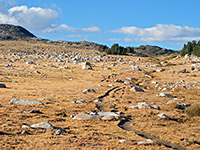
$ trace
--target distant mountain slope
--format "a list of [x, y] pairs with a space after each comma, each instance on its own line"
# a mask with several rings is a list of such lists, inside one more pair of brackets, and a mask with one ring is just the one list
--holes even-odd
[[3, 40], [16, 40], [25, 39], [32, 38], [36, 38], [36, 36], [24, 28], [20, 26], [11, 25], [7, 24], [0, 24], [0, 39]]
[[146, 45], [142, 45], [138, 47], [124, 47], [120, 46], [117, 44], [113, 44], [110, 48], [105, 45], [100, 45], [98, 49], [100, 52], [104, 52], [108, 54], [119, 55], [131, 55], [147, 57], [150, 56], [156, 56], [163, 55], [178, 54], [179, 52], [180, 51], [168, 50], [170, 49], [163, 48], [156, 46]]
[[170, 50], [171, 49], [162, 48], [158, 46], [144, 45], [140, 45], [142, 46], [136, 47], [135, 46], [134, 51], [138, 54], [140, 54], [150, 56], [166, 55], [175, 54], [173, 53], [178, 53], [178, 51]]
[[0, 40], [27, 40], [31, 42], [43, 42], [55, 44], [59, 44], [66, 47], [76, 48], [83, 49], [94, 49], [98, 50], [102, 52], [106, 52], [108, 54], [121, 55], [125, 55], [129, 54], [139, 56], [149, 56], [168, 55], [178, 53], [180, 52], [176, 51], [175, 51], [159, 47], [158, 46], [142, 45], [138, 47], [122, 47], [117, 44], [112, 44], [114, 45], [110, 48], [105, 45], [98, 44], [93, 42], [82, 41], [78, 42], [60, 41], [52, 41], [45, 39], [38, 38], [33, 34], [26, 29], [20, 26], [18, 26], [7, 24], [0, 24]]

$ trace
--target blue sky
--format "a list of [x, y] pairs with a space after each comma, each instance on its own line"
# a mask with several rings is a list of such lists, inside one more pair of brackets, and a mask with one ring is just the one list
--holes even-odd
[[114, 43], [118, 43], [123, 46], [136, 46], [149, 44], [150, 45], [156, 45], [167, 48], [177, 50], [182, 49], [184, 42], [195, 40], [200, 40], [200, 22], [199, 18], [200, 10], [200, 0], [0, 0], [0, 23], [5, 23], [17, 25], [20, 25], [26, 28], [37, 36], [43, 38], [53, 40], [82, 41], [84, 40], [104, 44], [110, 46]]

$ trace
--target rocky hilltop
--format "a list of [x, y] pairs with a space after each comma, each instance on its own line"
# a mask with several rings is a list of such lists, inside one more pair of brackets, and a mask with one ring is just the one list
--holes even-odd
[[11, 25], [7, 24], [0, 24], [0, 39], [3, 40], [16, 40], [23, 39], [36, 38], [36, 36], [24, 28], [20, 26]]
[[177, 51], [172, 50], [164, 48], [162, 48], [158, 46], [145, 45], [141, 45], [141, 46], [134, 48], [134, 51], [138, 54], [140, 54], [150, 56], [166, 55], [168, 55], [178, 53]]

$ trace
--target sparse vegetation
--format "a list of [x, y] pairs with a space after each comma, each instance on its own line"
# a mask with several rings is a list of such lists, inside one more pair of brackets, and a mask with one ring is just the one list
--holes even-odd
[[173, 66], [177, 65], [173, 63], [169, 63], [165, 65], [166, 67], [169, 66]]
[[174, 54], [169, 57], [167, 57], [163, 60], [165, 61], [168, 60], [170, 60], [177, 57], [178, 55], [179, 54]]
[[200, 105], [199, 104], [195, 104], [186, 109], [186, 112], [189, 117], [193, 117], [197, 116], [200, 117]]

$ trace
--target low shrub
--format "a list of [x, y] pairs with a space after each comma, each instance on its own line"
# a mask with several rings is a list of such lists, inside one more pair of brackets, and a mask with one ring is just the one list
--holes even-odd
[[200, 105], [199, 104], [195, 104], [191, 106], [186, 109], [186, 112], [189, 117], [199, 116], [200, 118]]

